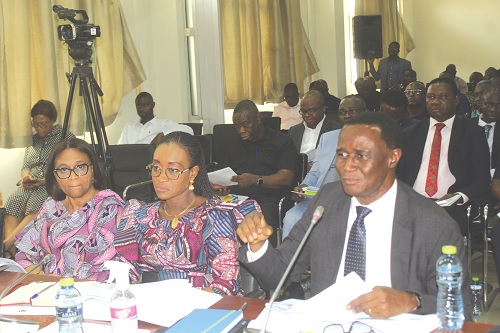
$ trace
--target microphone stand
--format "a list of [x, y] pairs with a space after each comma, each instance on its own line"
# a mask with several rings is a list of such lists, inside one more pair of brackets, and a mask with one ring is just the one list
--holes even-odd
[[323, 206], [318, 206], [314, 212], [311, 222], [307, 230], [294, 254], [283, 275], [272, 295], [268, 304], [265, 315], [263, 324], [261, 328], [260, 333], [265, 333], [271, 309], [273, 304], [278, 296], [278, 294], [282, 287], [286, 279], [297, 259], [299, 254], [300, 253], [312, 230], [315, 225], [321, 218], [323, 214], [324, 210]]

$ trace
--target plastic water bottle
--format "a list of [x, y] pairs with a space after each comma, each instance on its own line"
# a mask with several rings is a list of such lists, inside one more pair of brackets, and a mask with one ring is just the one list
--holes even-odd
[[470, 286], [472, 292], [473, 300], [473, 313], [474, 319], [482, 314], [482, 308], [483, 288], [481, 282], [479, 282], [479, 278], [477, 277], [473, 277], [472, 280], [473, 281]]
[[60, 289], [56, 296], [56, 318], [59, 325], [59, 333], [83, 333], [82, 323], [83, 317], [83, 300], [79, 291], [74, 286], [74, 278], [62, 278], [60, 281]]
[[437, 315], [440, 321], [439, 329], [446, 330], [458, 330], [462, 328], [464, 321], [464, 315], [463, 300], [461, 292], [462, 278], [463, 271], [461, 261], [456, 255], [457, 250], [455, 246], [451, 245], [442, 246], [443, 255], [438, 260], [436, 264], [438, 292], [437, 299]]

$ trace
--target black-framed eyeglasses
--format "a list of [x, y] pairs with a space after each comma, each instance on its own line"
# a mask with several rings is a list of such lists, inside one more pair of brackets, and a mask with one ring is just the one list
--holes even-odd
[[409, 96], [410, 95], [414, 94], [415, 95], [421, 95], [423, 92], [423, 90], [419, 89], [408, 89], [406, 90], [405, 91], [405, 95]]
[[157, 165], [151, 164], [147, 166], [146, 167], [152, 177], [158, 177], [163, 173], [161, 172], [165, 171], [165, 174], [169, 180], [175, 180], [179, 179], [180, 175], [190, 170], [192, 168], [186, 168], [185, 170], [181, 170], [174, 168], [166, 168], [164, 171], [163, 169]]
[[36, 129], [36, 128], [40, 128], [45, 129], [49, 127], [50, 126], [50, 122], [45, 122], [41, 123], [32, 121], [31, 123], [32, 127]]
[[329, 325], [324, 328], [323, 333], [374, 333], [373, 329], [368, 325], [358, 321], [354, 321], [348, 331], [345, 331], [342, 325], [340, 324], [333, 324]]
[[299, 114], [302, 115], [308, 114], [315, 113], [321, 108], [324, 106], [320, 106], [314, 109], [311, 109], [307, 110], [301, 109], [299, 110]]
[[61, 179], [66, 179], [70, 177], [72, 172], [79, 177], [84, 176], [88, 173], [89, 167], [93, 164], [85, 163], [84, 164], [80, 164], [72, 168], [65, 167], [59, 168], [54, 169], [53, 171], [56, 176]]

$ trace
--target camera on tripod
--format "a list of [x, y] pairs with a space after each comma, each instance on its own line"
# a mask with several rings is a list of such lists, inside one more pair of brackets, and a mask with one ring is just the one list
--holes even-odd
[[[100, 27], [96, 25], [88, 23], [88, 16], [85, 10], [79, 10], [69, 9], [59, 5], [54, 5], [53, 10], [58, 16], [61, 19], [68, 20], [72, 22], [71, 24], [58, 25], [57, 30], [59, 40], [66, 42], [70, 49], [69, 54], [75, 61], [82, 62], [88, 62], [92, 54], [91, 46], [93, 40], [101, 35]], [[75, 19], [76, 14], [80, 14], [82, 18], [81, 20]]]

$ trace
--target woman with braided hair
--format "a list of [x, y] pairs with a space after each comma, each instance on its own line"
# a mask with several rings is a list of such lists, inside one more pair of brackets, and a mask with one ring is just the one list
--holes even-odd
[[202, 148], [195, 137], [183, 132], [172, 132], [163, 137], [155, 150], [152, 163], [148, 167], [159, 202], [145, 203], [134, 200], [128, 202], [115, 236], [115, 247], [121, 257], [133, 265], [132, 279], [137, 282], [142, 272], [156, 272], [159, 280], [170, 279], [188, 279], [195, 287], [220, 294], [237, 295], [242, 293], [239, 274], [238, 251], [240, 246], [235, 230], [246, 214], [261, 209], [255, 201], [247, 200], [240, 202], [222, 202], [211, 187], [206, 170]]

